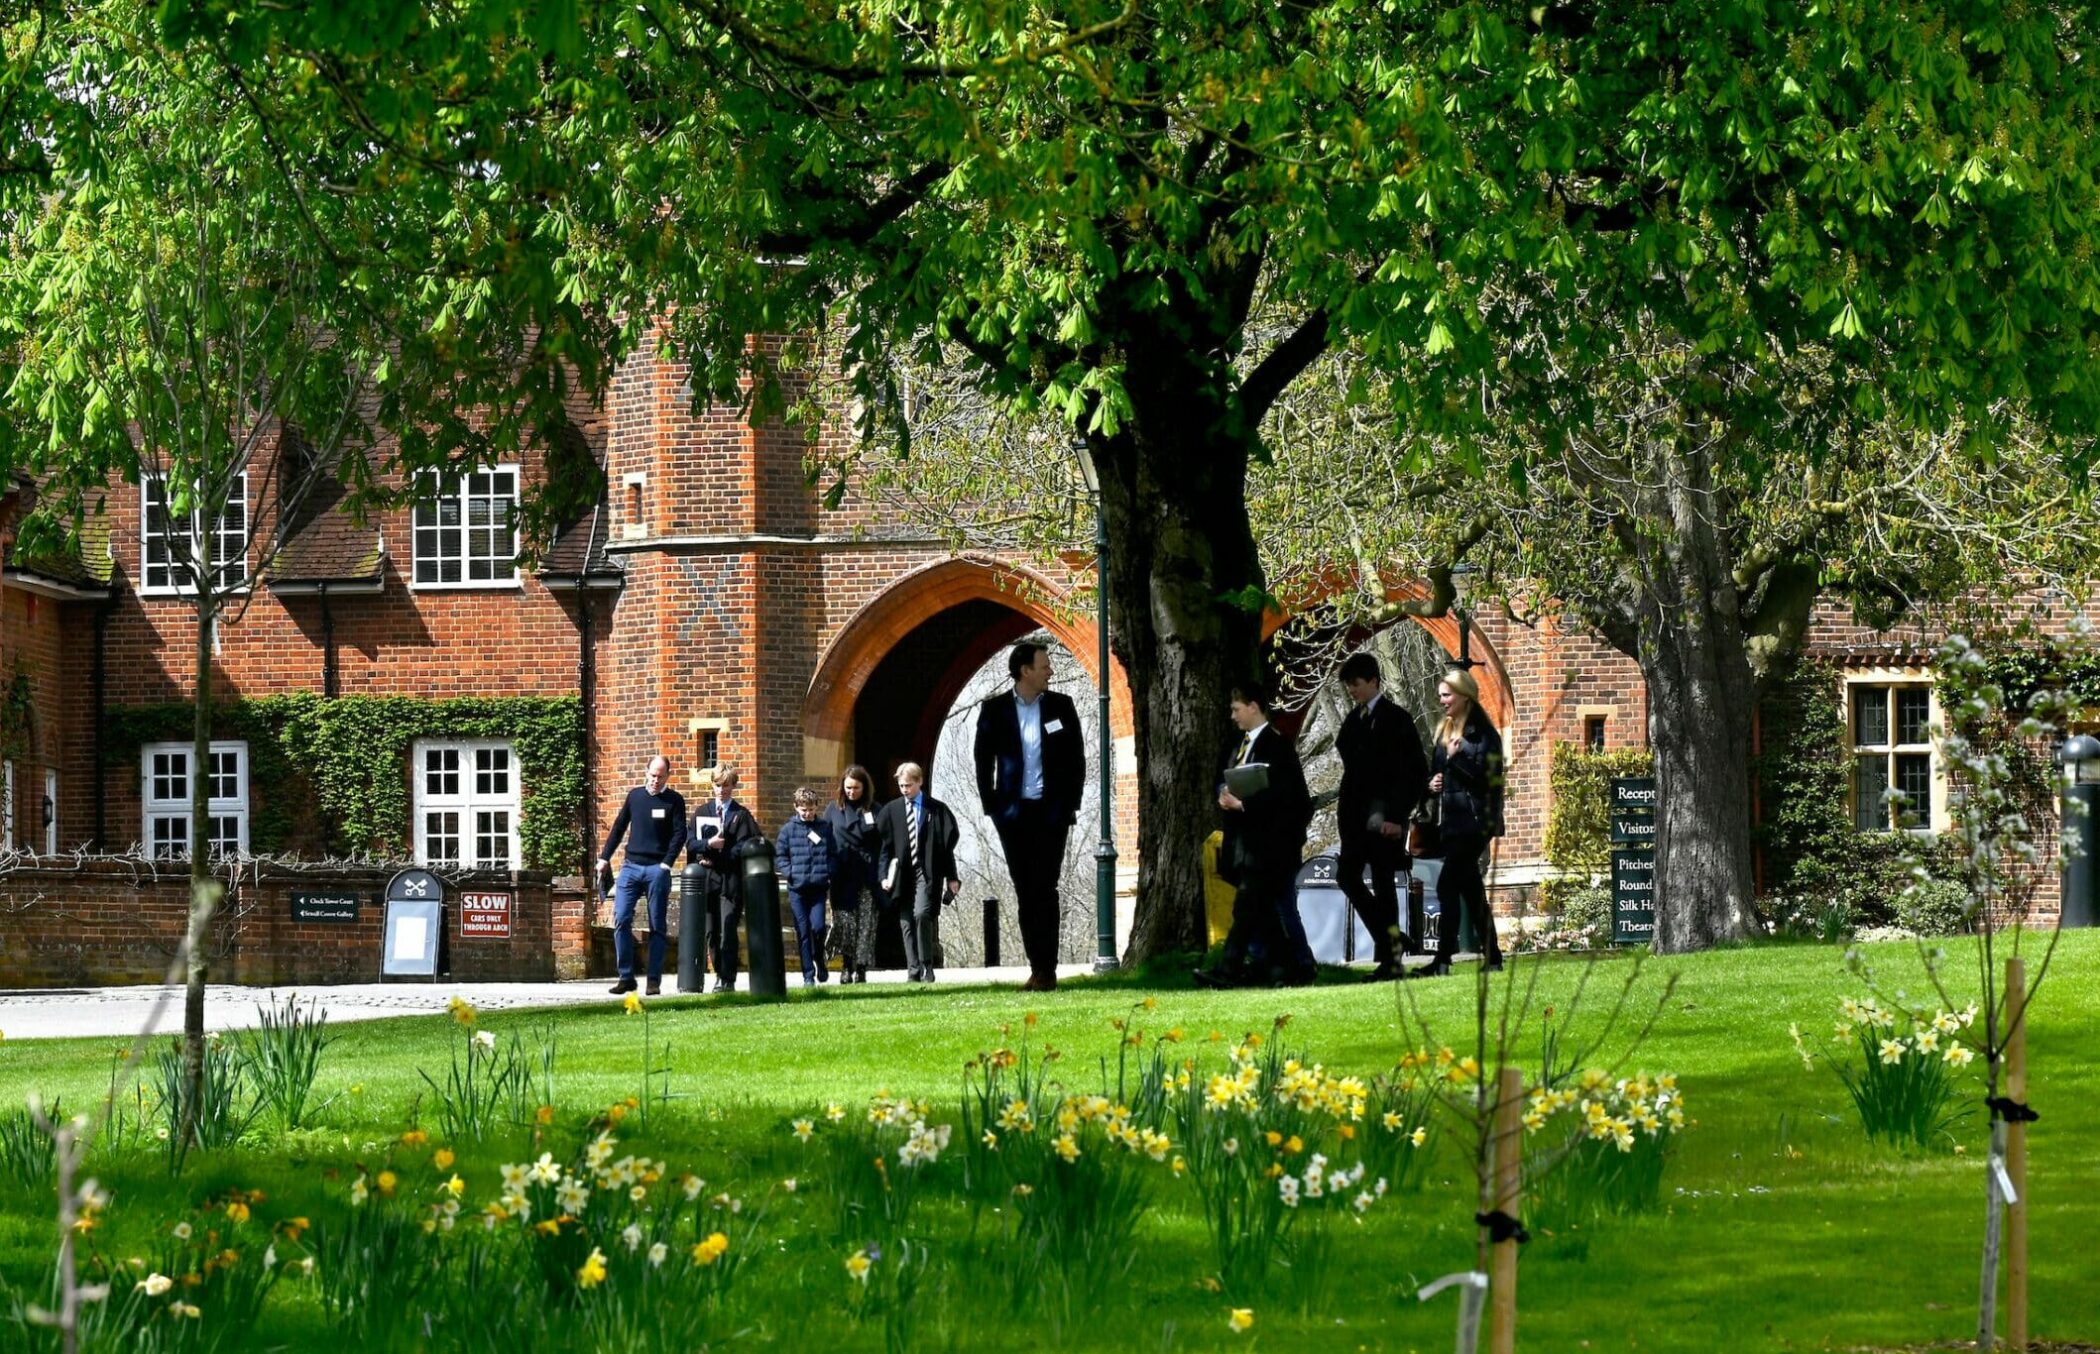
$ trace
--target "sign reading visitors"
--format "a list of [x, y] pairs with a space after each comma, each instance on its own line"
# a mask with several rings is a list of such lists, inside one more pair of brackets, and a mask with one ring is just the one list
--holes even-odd
[[291, 919], [302, 922], [351, 923], [358, 921], [362, 899], [357, 893], [293, 891], [290, 896]]
[[1612, 937], [1613, 944], [1645, 944], [1652, 940], [1654, 928], [1654, 844], [1659, 798], [1654, 777], [1613, 778], [1608, 805], [1611, 851]]
[[462, 937], [507, 938], [511, 936], [511, 923], [514, 895], [506, 891], [463, 891], [460, 896], [460, 933]]
[[1655, 781], [1652, 777], [1618, 778], [1612, 781], [1609, 808], [1609, 840], [1614, 845], [1628, 845], [1653, 848], [1657, 795]]

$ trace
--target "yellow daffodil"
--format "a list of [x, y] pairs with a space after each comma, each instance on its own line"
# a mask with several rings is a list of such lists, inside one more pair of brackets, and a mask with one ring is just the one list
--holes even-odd
[[625, 997], [622, 1004], [624, 1013], [630, 1016], [641, 1012], [644, 1008], [639, 993], [629, 992]]
[[1958, 1068], [1965, 1067], [1973, 1060], [1975, 1055], [1972, 1049], [1963, 1044], [1953, 1043], [1946, 1048], [1944, 1058], [1947, 1063]]
[[1251, 1309], [1243, 1308], [1235, 1308], [1230, 1310], [1228, 1317], [1228, 1329], [1235, 1334], [1246, 1332], [1254, 1323], [1254, 1315]]
[[845, 1260], [844, 1265], [850, 1277], [864, 1285], [867, 1283], [872, 1264], [868, 1252], [864, 1249], [856, 1251]]
[[448, 1003], [448, 1010], [454, 1020], [462, 1026], [472, 1027], [475, 1023], [478, 1015], [476, 1008], [455, 994]]
[[579, 1287], [587, 1289], [593, 1288], [604, 1282], [607, 1276], [606, 1258], [599, 1248], [594, 1247], [577, 1273]]
[[390, 1170], [382, 1170], [376, 1178], [376, 1184], [382, 1196], [391, 1197], [395, 1191], [398, 1181], [396, 1174]]
[[1419, 1148], [1426, 1143], [1428, 1136], [1426, 1127], [1417, 1127], [1411, 1134], [1409, 1139], [1412, 1146]]
[[725, 1254], [729, 1247], [729, 1240], [724, 1233], [718, 1231], [711, 1234], [693, 1246], [690, 1253], [694, 1263], [704, 1267], [713, 1265]]
[[1074, 1161], [1082, 1154], [1073, 1133], [1063, 1133], [1053, 1142], [1053, 1149], [1067, 1164]]

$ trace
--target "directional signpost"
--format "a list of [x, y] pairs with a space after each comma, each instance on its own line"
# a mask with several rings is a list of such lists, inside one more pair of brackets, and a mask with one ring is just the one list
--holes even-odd
[[1654, 848], [1658, 794], [1654, 777], [1616, 778], [1610, 784], [1609, 821], [1613, 915], [1612, 944], [1645, 944], [1651, 941], [1654, 928]]

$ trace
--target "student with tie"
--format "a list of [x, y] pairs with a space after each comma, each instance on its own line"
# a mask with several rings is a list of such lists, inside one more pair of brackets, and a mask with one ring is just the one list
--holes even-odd
[[954, 857], [960, 831], [950, 808], [924, 791], [924, 772], [918, 763], [904, 762], [895, 772], [899, 795], [881, 808], [877, 818], [883, 853], [882, 870], [883, 890], [892, 901], [905, 908], [900, 920], [910, 982], [935, 982], [933, 959], [940, 902], [954, 898], [962, 886]]
[[982, 808], [997, 829], [1014, 888], [1022, 943], [1032, 971], [1022, 990], [1053, 991], [1061, 923], [1059, 889], [1068, 835], [1079, 809], [1086, 776], [1085, 752], [1076, 708], [1070, 697], [1047, 688], [1052, 675], [1051, 657], [1044, 645], [1024, 640], [1009, 653], [1012, 692], [995, 695], [980, 705], [973, 756]]
[[1223, 783], [1216, 799], [1224, 817], [1224, 839], [1218, 855], [1220, 877], [1237, 887], [1231, 927], [1219, 966], [1193, 975], [1201, 986], [1304, 985], [1314, 980], [1314, 963], [1297, 910], [1295, 887], [1312, 812], [1311, 799], [1293, 741], [1269, 722], [1264, 693], [1250, 684], [1234, 687], [1228, 708], [1241, 736], [1226, 761], [1227, 769], [1261, 764], [1265, 769], [1265, 785], [1242, 796]]
[[[1429, 771], [1412, 715], [1383, 693], [1381, 668], [1370, 653], [1357, 653], [1345, 661], [1339, 676], [1353, 704], [1336, 737], [1336, 747], [1344, 767], [1336, 812], [1340, 843], [1336, 870], [1341, 888], [1372, 937], [1376, 962], [1372, 980], [1398, 979], [1402, 971], [1394, 953], [1399, 914], [1400, 879], [1410, 871], [1405, 835], [1409, 815], [1422, 794]], [[1419, 906], [1410, 896], [1410, 923], [1404, 938], [1408, 950], [1419, 953], [1423, 927]]]

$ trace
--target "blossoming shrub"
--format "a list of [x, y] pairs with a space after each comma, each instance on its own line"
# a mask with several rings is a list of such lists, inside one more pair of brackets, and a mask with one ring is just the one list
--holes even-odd
[[[1848, 1090], [1868, 1139], [1919, 1148], [1953, 1138], [1948, 1128], [1966, 1112], [1953, 1109], [1964, 1076], [1976, 1053], [1963, 1036], [1978, 1015], [1973, 1004], [1963, 1012], [1916, 1007], [1888, 1007], [1872, 997], [1842, 999], [1826, 1055], [1830, 1066]], [[1812, 1069], [1817, 1056], [1795, 1024], [1789, 1031], [1805, 1067]]]
[[1528, 1217], [1544, 1227], [1604, 1215], [1653, 1211], [1661, 1204], [1664, 1169], [1680, 1132], [1688, 1126], [1675, 1076], [1612, 1078], [1604, 1071], [1590, 1068], [1568, 1086], [1534, 1088], [1529, 1094], [1523, 1121], [1526, 1133], [1525, 1184]]

